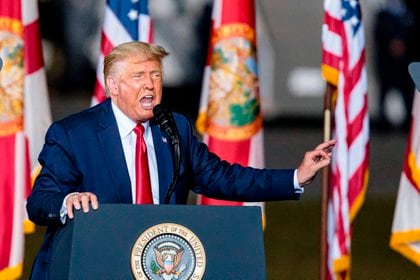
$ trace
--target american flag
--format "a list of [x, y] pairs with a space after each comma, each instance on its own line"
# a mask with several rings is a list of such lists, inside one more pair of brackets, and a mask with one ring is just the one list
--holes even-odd
[[324, 5], [325, 11], [322, 38], [323, 53], [322, 70], [325, 79], [337, 88], [337, 93], [335, 101], [333, 136], [337, 141], [332, 160], [328, 195], [327, 226], [327, 258], [326, 279], [349, 279], [350, 263], [351, 224], [364, 201], [368, 178], [369, 126], [367, 87], [367, 74], [365, 66], [365, 44], [364, 31], [359, 0], [325, 0]]
[[4, 62], [0, 76], [0, 202], [0, 279], [20, 279], [23, 268], [24, 246], [24, 233], [34, 232], [34, 225], [27, 218], [25, 209], [26, 199], [31, 189], [30, 174], [36, 175], [38, 154], [42, 146], [45, 133], [51, 122], [51, 118], [46, 78], [44, 66], [40, 33], [38, 9], [38, 0], [8, 0], [0, 2], [0, 56]]
[[148, 0], [132, 0], [128, 1], [116, 0], [108, 0], [105, 9], [104, 21], [101, 36], [101, 47], [99, 60], [97, 68], [96, 82], [95, 86], [94, 95], [92, 101], [92, 105], [99, 103], [106, 99], [104, 87], [103, 66], [104, 57], [111, 51], [113, 47], [119, 44], [132, 41], [153, 42], [153, 36], [152, 21], [148, 11]]

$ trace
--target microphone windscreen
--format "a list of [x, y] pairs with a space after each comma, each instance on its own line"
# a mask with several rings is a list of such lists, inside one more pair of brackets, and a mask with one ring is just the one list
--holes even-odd
[[172, 114], [165, 106], [158, 104], [153, 109], [154, 118], [161, 129], [168, 134], [168, 136], [173, 140], [173, 144], [178, 142], [178, 134], [175, 122]]
[[166, 116], [169, 112], [168, 108], [165, 106], [161, 104], [157, 104], [153, 109], [153, 113], [155, 118], [161, 118], [162, 116]]

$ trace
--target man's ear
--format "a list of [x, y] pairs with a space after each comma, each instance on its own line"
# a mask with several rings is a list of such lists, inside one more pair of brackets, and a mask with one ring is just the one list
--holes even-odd
[[106, 79], [106, 81], [110, 95], [118, 95], [118, 86], [115, 80], [112, 76], [108, 76]]

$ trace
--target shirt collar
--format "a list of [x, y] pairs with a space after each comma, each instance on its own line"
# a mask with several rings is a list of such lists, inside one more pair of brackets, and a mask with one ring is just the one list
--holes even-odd
[[[115, 116], [119, 132], [121, 138], [123, 138], [129, 135], [133, 130], [137, 124], [136, 122], [135, 122], [123, 113], [113, 101], [112, 100], [111, 105], [111, 106]], [[148, 129], [149, 125], [149, 121], [147, 121], [141, 124], [145, 127], [145, 131]]]

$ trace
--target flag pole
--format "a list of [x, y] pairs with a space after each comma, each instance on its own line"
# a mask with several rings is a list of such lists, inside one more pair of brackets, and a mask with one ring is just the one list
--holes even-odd
[[[329, 175], [329, 168], [323, 168], [322, 172], [321, 185], [321, 216], [320, 249], [320, 280], [326, 280], [327, 257], [327, 217], [328, 197]], [[324, 116], [323, 137], [323, 141], [327, 141], [331, 139], [331, 127], [333, 106], [332, 97], [335, 90], [335, 86], [327, 82], [326, 85], [326, 89], [324, 99]]]

